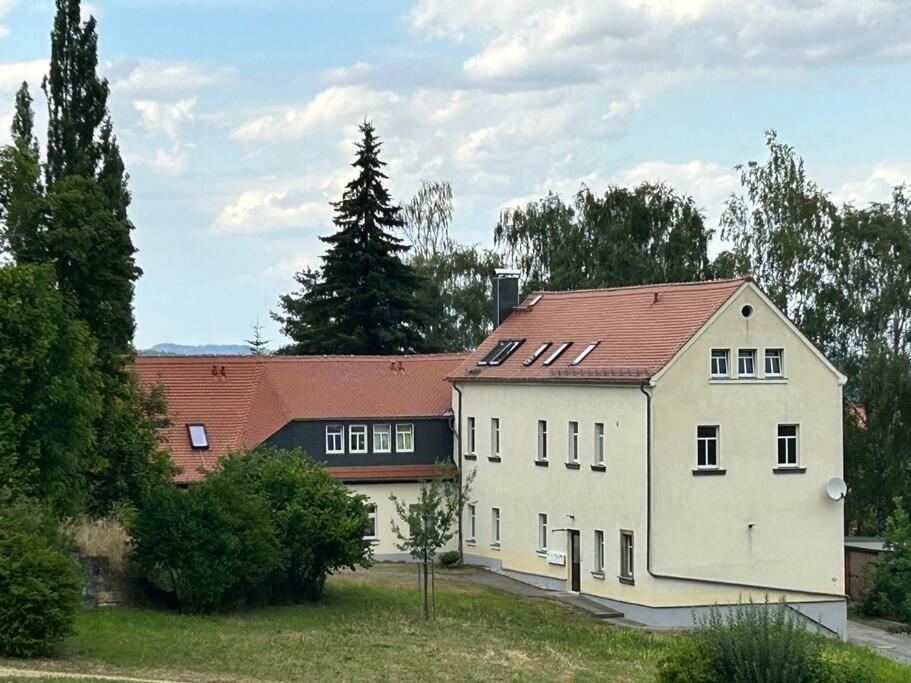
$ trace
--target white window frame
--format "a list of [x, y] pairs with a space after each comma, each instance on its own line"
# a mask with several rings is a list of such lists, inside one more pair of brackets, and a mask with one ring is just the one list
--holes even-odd
[[577, 366], [598, 346], [599, 342], [593, 342], [588, 345], [582, 352], [578, 354], [574, 360], [570, 362], [569, 366]]
[[[391, 424], [377, 424], [372, 427], [373, 445], [373, 453], [392, 453], [392, 431]], [[386, 448], [378, 447], [377, 438], [383, 436], [385, 433]]]
[[475, 417], [469, 416], [466, 418], [467, 422], [466, 428], [467, 444], [468, 447], [466, 453], [472, 455], [476, 455], [476, 422]]
[[[710, 352], [710, 378], [728, 378], [731, 376], [730, 371], [730, 349], [724, 348], [713, 348]], [[723, 372], [716, 370], [716, 361], [722, 359], [724, 360], [725, 371]]]
[[[345, 425], [327, 425], [325, 433], [325, 450], [326, 454], [344, 454], [345, 442]], [[333, 440], [338, 439], [338, 448], [330, 447], [330, 438]]]
[[537, 551], [539, 554], [543, 554], [547, 552], [548, 517], [547, 513], [538, 513], [538, 544]]
[[568, 421], [568, 441], [567, 462], [571, 464], [579, 464], [579, 421]]
[[620, 578], [629, 582], [634, 582], [635, 560], [635, 546], [634, 535], [631, 530], [621, 530], [620, 535]]
[[[771, 377], [778, 378], [784, 376], [783, 353], [783, 348], [766, 348], [764, 352], [764, 372], [766, 377]], [[769, 366], [770, 360], [777, 360], [778, 367], [777, 371], [770, 371]]]
[[[368, 426], [365, 424], [359, 424], [355, 425], [349, 425], [348, 430], [348, 441], [349, 453], [356, 454], [363, 454], [368, 453]], [[361, 447], [356, 447], [356, 441], [361, 441]]]
[[546, 462], [548, 461], [547, 424], [547, 420], [538, 420], [538, 438], [537, 461]]
[[[779, 423], [776, 429], [776, 467], [779, 469], [792, 469], [801, 467], [800, 439], [800, 425], [796, 423]], [[794, 459], [793, 463], [781, 461], [780, 452], [780, 445], [782, 441], [793, 441]], [[794, 427], [794, 436], [781, 436], [781, 427]]]
[[190, 440], [191, 448], [195, 450], [205, 450], [209, 448], [209, 444], [207, 432], [205, 425], [200, 423], [192, 423], [187, 425], [188, 440]]
[[476, 504], [472, 503], [467, 505], [469, 525], [469, 537], [465, 541], [471, 544], [476, 543]]
[[595, 422], [594, 427], [593, 463], [597, 466], [605, 466], [605, 423], [601, 422]]
[[[700, 470], [712, 470], [720, 468], [720, 457], [721, 453], [720, 442], [720, 426], [716, 424], [701, 424], [696, 427], [697, 457], [696, 468]], [[714, 464], [708, 464], [709, 446], [709, 442], [714, 442], [715, 460]], [[703, 429], [714, 429], [713, 436], [700, 436], [699, 432]], [[704, 443], [705, 444], [706, 464], [700, 463], [700, 452], [702, 449]]]
[[364, 538], [372, 540], [378, 538], [377, 533], [377, 507], [376, 503], [367, 503], [365, 506], [367, 513], [368, 520], [372, 522], [373, 530], [373, 534], [364, 534]]
[[594, 558], [594, 573], [603, 576], [605, 568], [605, 558], [604, 535], [603, 530], [594, 530], [593, 552]]
[[492, 540], [491, 545], [498, 548], [501, 547], [501, 509], [498, 507], [491, 507], [491, 538]]
[[[410, 423], [405, 424], [395, 424], [396, 442], [396, 452], [401, 453], [410, 453], [414, 452], [415, 446], [415, 442], [414, 425]], [[410, 439], [410, 447], [407, 448], [400, 446], [399, 436], [405, 437], [403, 436], [408, 435]]]
[[500, 438], [500, 422], [499, 418], [491, 418], [491, 456], [497, 458], [501, 457]]
[[[737, 367], [738, 377], [751, 378], [757, 377], [756, 370], [757, 353], [755, 348], [742, 348], [738, 350]], [[742, 357], [744, 360], [748, 358], [752, 360], [752, 372], [741, 372], [741, 363]]]

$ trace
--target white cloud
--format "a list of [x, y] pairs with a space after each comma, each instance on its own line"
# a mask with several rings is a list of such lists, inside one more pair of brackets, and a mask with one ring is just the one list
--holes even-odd
[[[19, 0], [0, 0], [0, 20], [12, 10], [17, 4]], [[0, 38], [3, 38], [9, 34], [9, 28], [0, 22]]]
[[157, 149], [153, 158], [143, 163], [161, 175], [174, 176], [182, 175], [188, 170], [190, 161], [186, 146], [175, 143], [170, 149], [162, 148]]
[[43, 59], [23, 61], [0, 63], [0, 93], [5, 94], [15, 92], [21, 85], [23, 81], [27, 81], [34, 95], [48, 67], [48, 61]]
[[87, 21], [90, 17], [94, 17], [97, 21], [103, 18], [104, 14], [103, 10], [98, 5], [82, 0], [80, 7], [80, 17], [82, 21]]
[[893, 188], [902, 184], [911, 184], [911, 162], [883, 161], [878, 163], [866, 178], [846, 182], [838, 190], [833, 193], [833, 198], [840, 203], [852, 203], [856, 206], [861, 207], [873, 202], [885, 202], [889, 201]]
[[319, 259], [312, 254], [314, 253], [308, 250], [306, 253], [296, 253], [282, 259], [272, 264], [262, 271], [265, 276], [283, 281], [287, 281], [290, 276], [307, 268], [315, 268], [319, 266]]
[[613, 179], [618, 185], [633, 186], [645, 182], [663, 182], [681, 193], [692, 196], [697, 205], [712, 216], [719, 211], [726, 198], [739, 187], [739, 178], [733, 169], [726, 168], [716, 163], [694, 160], [678, 164], [659, 161], [643, 162], [616, 174]]
[[228, 69], [189, 62], [170, 62], [146, 59], [140, 59], [128, 63], [114, 64], [110, 66], [111, 80], [114, 91], [120, 91], [136, 94], [172, 94], [178, 92], [197, 91], [205, 87], [226, 83], [231, 79], [233, 72]]
[[162, 132], [175, 142], [178, 140], [181, 128], [192, 124], [196, 119], [194, 111], [197, 103], [197, 97], [191, 97], [169, 104], [154, 100], [136, 100], [133, 105], [140, 114], [143, 126], [148, 132], [155, 133]]

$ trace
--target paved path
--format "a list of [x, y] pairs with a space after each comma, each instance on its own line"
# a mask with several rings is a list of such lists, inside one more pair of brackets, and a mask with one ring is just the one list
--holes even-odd
[[87, 673], [78, 673], [58, 671], [48, 671], [0, 666], [0, 679], [17, 678], [29, 678], [45, 680], [52, 679], [66, 679], [97, 680], [117, 682], [140, 683], [177, 683], [162, 679], [151, 679]]
[[865, 646], [874, 650], [887, 657], [905, 663], [911, 663], [911, 636], [904, 634], [891, 634], [884, 630], [849, 620], [848, 625], [848, 640], [853, 643]]

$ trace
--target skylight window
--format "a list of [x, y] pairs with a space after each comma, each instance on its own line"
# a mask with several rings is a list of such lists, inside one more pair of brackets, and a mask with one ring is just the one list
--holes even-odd
[[532, 307], [538, 303], [542, 298], [544, 294], [538, 294], [529, 302], [528, 307]]
[[509, 339], [498, 341], [494, 346], [476, 365], [488, 365], [495, 366], [499, 365], [509, 357], [524, 341], [524, 339]]
[[564, 351], [572, 345], [572, 342], [562, 342], [550, 355], [543, 363], [544, 366], [549, 366], [561, 356]]
[[599, 342], [593, 342], [586, 347], [570, 364], [570, 366], [574, 366], [578, 365], [598, 346]]
[[195, 424], [191, 425], [187, 425], [188, 433], [191, 445], [194, 449], [207, 449], [209, 445], [206, 432], [205, 426], [200, 424]]
[[552, 344], [552, 342], [548, 341], [543, 343], [529, 356], [523, 361], [523, 365], [527, 367], [533, 364]]

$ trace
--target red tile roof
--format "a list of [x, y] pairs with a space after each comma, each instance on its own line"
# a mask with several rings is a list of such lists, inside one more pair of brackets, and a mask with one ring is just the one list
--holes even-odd
[[351, 483], [366, 481], [374, 482], [381, 481], [389, 482], [394, 481], [410, 481], [422, 479], [429, 479], [438, 474], [445, 476], [451, 476], [455, 474], [455, 467], [443, 465], [403, 465], [401, 466], [330, 467], [329, 470], [330, 476], [335, 479]]
[[[453, 379], [544, 380], [570, 380], [639, 381], [650, 377], [663, 367], [727, 299], [749, 279], [748, 278], [697, 283], [662, 284], [608, 289], [544, 292], [534, 305], [530, 305], [538, 295], [532, 295], [515, 311], [449, 376]], [[501, 365], [480, 367], [476, 364], [499, 340], [525, 339], [524, 343]], [[563, 341], [574, 342], [557, 360], [546, 368], [543, 364], [548, 355]], [[535, 362], [526, 367], [522, 363], [544, 342], [554, 343]], [[577, 367], [568, 365], [592, 342], [600, 343]]]
[[[179, 484], [200, 480], [227, 452], [259, 444], [293, 419], [326, 418], [434, 417], [443, 415], [451, 407], [450, 388], [445, 378], [466, 356], [462, 354], [391, 357], [383, 356], [284, 357], [280, 356], [144, 356], [138, 358], [135, 366], [141, 385], [165, 384], [172, 424], [165, 433], [172, 460], [183, 471], [175, 478]], [[192, 449], [187, 436], [187, 424], [205, 424], [210, 447], [205, 450]]]

